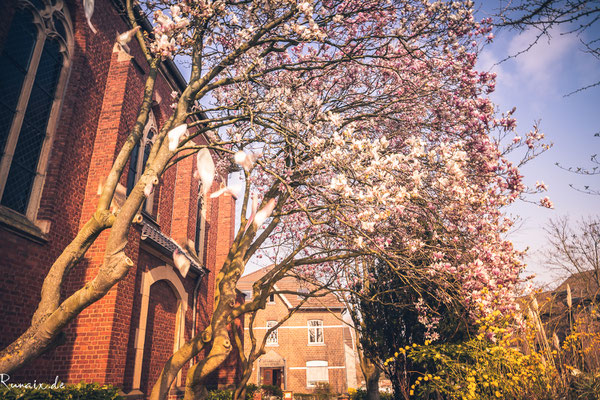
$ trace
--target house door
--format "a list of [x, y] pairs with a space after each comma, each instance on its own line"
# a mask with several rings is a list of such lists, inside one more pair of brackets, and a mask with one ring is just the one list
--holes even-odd
[[263, 369], [262, 384], [265, 385], [273, 385], [273, 370], [270, 368], [265, 368]]
[[262, 385], [271, 385], [282, 388], [283, 380], [283, 372], [282, 368], [262, 368]]

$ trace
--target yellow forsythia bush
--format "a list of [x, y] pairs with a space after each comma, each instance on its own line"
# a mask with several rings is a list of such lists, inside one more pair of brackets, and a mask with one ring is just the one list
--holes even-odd
[[385, 362], [385, 367], [393, 366], [403, 377], [403, 397], [409, 399], [480, 400], [496, 399], [515, 400], [600, 400], [600, 337], [595, 304], [591, 313], [586, 310], [573, 317], [569, 333], [561, 343], [555, 331], [551, 331], [541, 320], [537, 308], [530, 309], [525, 323], [521, 329], [512, 329], [514, 317], [504, 319], [499, 315], [493, 314], [477, 322], [478, 330], [471, 338], [459, 343], [443, 343], [433, 344], [427, 340], [424, 345], [413, 344], [400, 349]]
[[424, 372], [411, 374], [415, 377], [411, 382], [409, 393], [411, 398], [421, 399], [436, 398], [437, 393], [448, 399], [551, 399], [553, 368], [548, 366], [539, 353], [526, 355], [517, 349], [509, 347], [504, 343], [496, 344], [486, 339], [475, 338], [459, 344], [445, 344], [411, 347], [402, 353], [414, 370]]

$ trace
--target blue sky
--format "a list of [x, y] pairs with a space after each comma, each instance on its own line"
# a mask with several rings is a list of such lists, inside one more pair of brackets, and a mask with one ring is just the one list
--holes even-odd
[[[527, 258], [528, 270], [537, 274], [536, 283], [548, 283], [557, 279], [557, 272], [549, 270], [545, 263], [546, 235], [543, 229], [549, 219], [565, 215], [573, 219], [585, 218], [600, 213], [600, 197], [581, 193], [571, 188], [569, 183], [579, 187], [586, 185], [600, 190], [600, 176], [581, 176], [562, 170], [556, 166], [557, 162], [566, 167], [591, 166], [590, 156], [600, 151], [600, 137], [594, 137], [594, 133], [600, 132], [600, 87], [596, 87], [565, 97], [569, 93], [600, 80], [600, 61], [584, 52], [579, 36], [565, 33], [566, 27], [552, 31], [551, 38], [544, 38], [529, 51], [515, 58], [496, 65], [501, 60], [526, 48], [535, 36], [535, 31], [531, 30], [522, 33], [506, 31], [495, 32], [496, 37], [491, 45], [485, 46], [478, 63], [478, 69], [494, 71], [498, 74], [496, 92], [490, 96], [502, 112], [517, 106], [518, 131], [524, 133], [530, 130], [535, 121], [540, 121], [541, 131], [545, 133], [546, 139], [554, 144], [553, 148], [522, 169], [526, 184], [533, 186], [537, 180], [545, 182], [549, 187], [548, 195], [555, 205], [553, 211], [520, 201], [507, 210], [514, 215], [519, 215], [522, 220], [519, 228], [508, 236], [519, 249], [530, 248]], [[597, 37], [600, 26], [597, 22], [594, 31], [584, 32], [587, 37]], [[536, 201], [542, 196], [530, 197]]]

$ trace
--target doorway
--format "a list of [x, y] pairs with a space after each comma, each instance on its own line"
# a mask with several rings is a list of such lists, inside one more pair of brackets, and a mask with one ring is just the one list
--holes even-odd
[[278, 387], [283, 389], [283, 368], [262, 368], [261, 379], [261, 383], [264, 385], [270, 385]]

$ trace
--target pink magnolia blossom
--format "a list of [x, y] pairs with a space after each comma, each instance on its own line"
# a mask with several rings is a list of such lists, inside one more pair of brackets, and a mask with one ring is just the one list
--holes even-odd
[[205, 196], [210, 189], [214, 180], [215, 174], [215, 165], [209, 150], [207, 148], [203, 148], [197, 153], [196, 158], [196, 177], [200, 179], [202, 187], [202, 191]]
[[169, 143], [168, 142], [169, 150], [171, 151], [175, 151], [181, 139], [187, 132], [187, 124], [182, 124], [170, 130], [167, 135]]
[[226, 194], [231, 196], [235, 199], [237, 199], [242, 189], [238, 186], [226, 186], [214, 192], [210, 195], [210, 198], [216, 198], [222, 195]]
[[265, 206], [258, 211], [255, 216], [254, 219], [253, 223], [257, 226], [257, 228], [261, 226], [266, 220], [266, 219], [270, 217], [276, 205], [276, 200], [274, 199], [270, 199]]
[[540, 204], [544, 207], [551, 209], [555, 208], [551, 200], [546, 196], [540, 200]]

